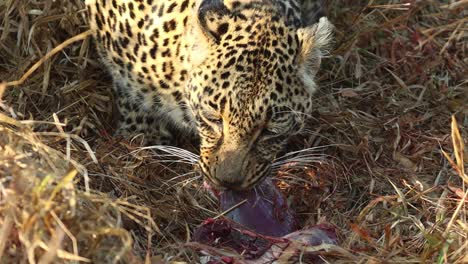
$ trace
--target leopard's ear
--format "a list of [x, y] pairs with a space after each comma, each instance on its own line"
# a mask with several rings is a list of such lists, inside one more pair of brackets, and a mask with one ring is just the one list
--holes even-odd
[[321, 64], [321, 57], [323, 56], [332, 40], [332, 36], [333, 26], [326, 17], [321, 17], [318, 23], [298, 30], [297, 34], [301, 44], [298, 60], [300, 68], [300, 73], [303, 80], [309, 91], [313, 93], [315, 90], [315, 85], [314, 78]]
[[228, 31], [229, 27], [229, 19], [230, 11], [225, 5], [222, 0], [203, 0], [200, 4], [198, 8], [198, 18], [200, 29], [209, 40], [215, 42], [217, 45], [220, 41], [222, 36]]

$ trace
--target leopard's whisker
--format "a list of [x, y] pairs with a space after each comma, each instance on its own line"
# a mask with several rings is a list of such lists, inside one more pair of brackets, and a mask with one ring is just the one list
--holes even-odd
[[306, 167], [314, 167], [318, 165], [323, 163], [323, 161], [317, 160], [308, 160], [310, 161], [292, 162], [289, 164], [285, 164], [273, 166], [271, 169], [273, 171], [277, 171], [287, 169], [303, 169]]
[[321, 164], [325, 162], [329, 159], [334, 159], [333, 156], [319, 152], [332, 145], [324, 145], [326, 146], [314, 147], [300, 150], [287, 153], [279, 158], [275, 159], [271, 167], [273, 171], [277, 171], [285, 166], [288, 168], [301, 168], [305, 166], [312, 166], [316, 164]]
[[295, 157], [301, 155], [314, 154], [320, 151], [322, 151], [326, 148], [334, 145], [332, 144], [328, 145], [327, 145], [312, 147], [303, 149], [295, 151], [289, 152], [275, 159], [275, 162], [291, 157]]
[[310, 155], [308, 156], [293, 158], [286, 160], [278, 162], [273, 163], [272, 167], [278, 167], [282, 166], [286, 164], [301, 163], [301, 164], [305, 163], [314, 162], [321, 162], [325, 161], [325, 156], [323, 155]]
[[[154, 157], [163, 158], [163, 160], [158, 160], [161, 162], [180, 162], [190, 164], [197, 164], [199, 159], [198, 155], [189, 151], [188, 150], [172, 146], [156, 145], [154, 146], [143, 147], [138, 150], [153, 150]], [[161, 151], [166, 153], [168, 154], [162, 154], [157, 152], [157, 151]], [[170, 157], [178, 158], [176, 159], [166, 159]]]

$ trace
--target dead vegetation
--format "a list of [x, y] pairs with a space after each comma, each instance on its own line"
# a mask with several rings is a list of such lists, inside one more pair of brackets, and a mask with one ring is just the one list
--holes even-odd
[[[321, 90], [316, 98], [316, 111], [310, 116], [306, 133], [292, 141], [288, 151], [306, 149], [277, 162], [280, 185], [304, 225], [328, 221], [338, 227], [342, 250], [324, 254], [333, 263], [468, 263], [467, 184], [466, 166], [467, 152], [463, 149], [468, 122], [467, 93], [467, 0], [449, 1], [328, 0], [328, 15], [336, 27], [336, 42], [320, 73]], [[8, 82], [0, 85], [0, 258], [2, 263], [54, 263], [58, 262], [129, 263], [158, 263], [172, 261], [199, 262], [198, 254], [182, 245], [190, 239], [191, 231], [204, 219], [218, 215], [216, 201], [201, 187], [202, 181], [194, 166], [197, 156], [191, 152], [173, 148], [140, 148], [137, 144], [112, 138], [112, 98], [109, 79], [99, 64], [87, 33], [83, 1], [5, 1], [0, 2], [0, 79]], [[55, 49], [55, 55], [46, 56]], [[184, 146], [193, 152], [193, 146]]]

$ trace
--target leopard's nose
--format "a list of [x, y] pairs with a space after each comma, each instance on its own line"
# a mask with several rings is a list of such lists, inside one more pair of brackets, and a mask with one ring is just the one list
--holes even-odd
[[211, 173], [218, 182], [219, 186], [229, 189], [236, 190], [240, 189], [243, 183], [244, 173], [242, 167], [243, 161], [244, 159], [238, 155], [231, 155], [219, 160], [213, 164], [211, 169]]

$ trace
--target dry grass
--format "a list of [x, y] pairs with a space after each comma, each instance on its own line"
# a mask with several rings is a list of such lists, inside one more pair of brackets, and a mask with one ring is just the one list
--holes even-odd
[[[468, 263], [468, 194], [466, 168], [467, 152], [463, 148], [468, 123], [467, 82], [467, 0], [451, 1], [330, 0], [328, 4], [329, 17], [337, 27], [335, 48], [324, 62], [320, 77], [321, 91], [317, 96], [315, 112], [311, 115], [306, 133], [291, 142], [289, 151], [326, 146], [322, 148], [300, 152], [295, 162], [309, 161], [308, 165], [289, 162], [279, 170], [280, 183], [304, 225], [326, 221], [335, 224], [339, 229], [341, 251], [326, 253], [333, 263]], [[198, 262], [198, 254], [181, 246], [190, 239], [190, 233], [202, 220], [219, 214], [215, 201], [201, 187], [202, 182], [193, 164], [195, 155], [175, 149], [141, 149], [138, 145], [112, 138], [112, 98], [109, 79], [100, 67], [87, 32], [82, 1], [0, 1], [0, 80], [21, 82], [0, 85], [0, 263], [112, 262], [135, 263], [160, 263], [164, 261]], [[21, 79], [39, 61], [44, 63]], [[326, 158], [322, 162], [309, 162], [317, 159], [317, 153]], [[56, 55], [45, 58], [55, 47]]]

